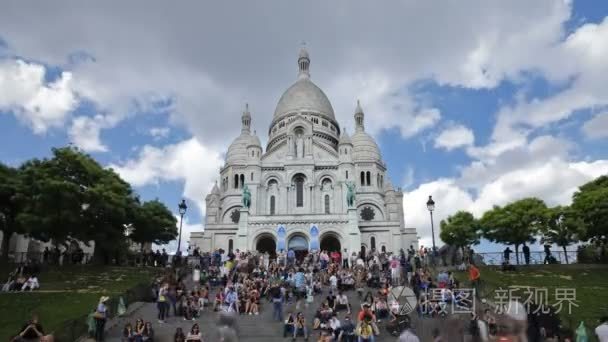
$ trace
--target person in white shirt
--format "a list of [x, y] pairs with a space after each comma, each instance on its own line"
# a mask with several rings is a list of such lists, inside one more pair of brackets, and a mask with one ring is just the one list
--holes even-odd
[[595, 329], [595, 333], [597, 336], [599, 341], [602, 342], [608, 342], [608, 316], [605, 316], [600, 319], [600, 324]]
[[27, 289], [29, 289], [31, 291], [39, 288], [39, 282], [36, 276], [34, 275], [33, 275], [29, 277], [22, 287], [22, 289], [20, 290], [24, 291]]
[[347, 252], [347, 249], [344, 249], [342, 253], [341, 252], [342, 266], [344, 268], [349, 268], [349, 256]]
[[337, 341], [341, 331], [341, 323], [337, 317], [335, 313], [334, 313], [331, 318], [329, 322], [329, 326], [334, 336], [334, 337]]
[[333, 275], [329, 278], [330, 286], [330, 291], [334, 292], [337, 290], [338, 284], [338, 280], [335, 274], [331, 274]]

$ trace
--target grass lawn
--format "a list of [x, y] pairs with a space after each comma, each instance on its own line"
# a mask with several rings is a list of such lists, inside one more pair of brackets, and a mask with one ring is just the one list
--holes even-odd
[[90, 312], [96, 305], [101, 295], [118, 295], [141, 282], [148, 282], [158, 273], [159, 269], [146, 268], [124, 267], [82, 266], [73, 266], [53, 267], [41, 273], [39, 277], [41, 285], [40, 291], [17, 293], [0, 293], [0, 321], [4, 324], [0, 325], [0, 341], [6, 341], [11, 336], [19, 332], [20, 328], [30, 317], [33, 312], [38, 313], [44, 328], [46, 332], [56, 331], [66, 320], [78, 319]]
[[[560, 314], [563, 324], [575, 330], [581, 320], [584, 321], [590, 335], [594, 335], [593, 330], [598, 324], [598, 319], [604, 315], [608, 315], [608, 265], [593, 265], [573, 264], [571, 265], [543, 265], [524, 267], [520, 267], [514, 272], [503, 272], [495, 267], [481, 267], [481, 276], [485, 283], [485, 293], [488, 299], [496, 301], [494, 289], [516, 287], [548, 288], [548, 303], [553, 305], [556, 301], [555, 294], [555, 288], [563, 288], [576, 289], [576, 299], [574, 303], [579, 306], [573, 306], [570, 314], [565, 301]], [[467, 275], [463, 272], [458, 272], [455, 276], [466, 285]], [[523, 290], [514, 292], [518, 295], [524, 294]]]

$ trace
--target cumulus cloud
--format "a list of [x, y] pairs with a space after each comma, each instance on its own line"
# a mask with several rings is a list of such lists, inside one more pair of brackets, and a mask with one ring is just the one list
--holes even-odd
[[474, 144], [474, 134], [472, 130], [462, 125], [455, 125], [445, 129], [435, 138], [435, 147], [445, 149], [449, 151], [457, 148], [469, 146]]
[[461, 178], [440, 179], [435, 181], [421, 184], [415, 189], [404, 194], [404, 209], [407, 226], [416, 227], [421, 238], [421, 243], [429, 247], [431, 239], [429, 214], [425, 205], [428, 196], [432, 195], [436, 203], [434, 215], [436, 240], [439, 235], [439, 222], [460, 210], [468, 210], [478, 217], [495, 205], [503, 205], [516, 200], [527, 197], [537, 197], [545, 201], [549, 206], [562, 205], [568, 205], [571, 201], [572, 194], [577, 190], [579, 186], [608, 172], [608, 160], [601, 160], [590, 162], [570, 162], [555, 156], [541, 163], [527, 163], [522, 167], [510, 169], [502, 172], [495, 170], [494, 176], [474, 189]]
[[47, 82], [45, 78], [47, 73], [44, 65], [28, 62], [18, 59], [0, 60], [0, 110], [14, 113], [19, 120], [30, 126], [34, 133], [43, 134], [51, 127], [61, 126], [67, 117], [77, 104], [77, 96], [73, 87], [72, 76], [71, 72], [62, 72], [53, 82]]
[[582, 129], [583, 133], [589, 138], [594, 139], [604, 138], [608, 137], [608, 112], [603, 112], [596, 115], [591, 119], [583, 124]]
[[[440, 119], [439, 110], [415, 97], [410, 86], [420, 79], [435, 79], [438, 83], [471, 88], [492, 88], [505, 79], [516, 79], [524, 71], [537, 68], [553, 58], [547, 58], [563, 37], [562, 25], [570, 18], [571, 9], [568, 1], [542, 2], [515, 1], [503, 2], [477, 1], [465, 7], [461, 3], [397, 2], [379, 8], [374, 3], [355, 1], [346, 6], [314, 1], [297, 11], [280, 2], [261, 4], [240, 4], [237, 12], [231, 3], [216, 3], [212, 10], [205, 4], [176, 4], [159, 1], [121, 3], [119, 12], [115, 4], [101, 3], [96, 5], [70, 4], [70, 11], [60, 4], [42, 4], [33, 11], [31, 7], [20, 3], [0, 12], [0, 30], [11, 51], [56, 65], [64, 65], [76, 51], [84, 51], [89, 58], [69, 65], [79, 91], [117, 116], [131, 99], [142, 99], [150, 95], [169, 96], [176, 101], [171, 111], [172, 122], [183, 126], [206, 145], [227, 146], [227, 136], [238, 134], [238, 117], [244, 102], [249, 102], [255, 110], [253, 124], [260, 132], [265, 131], [282, 90], [295, 81], [297, 44], [302, 38], [307, 41], [311, 52], [313, 80], [327, 92], [341, 123], [352, 128], [352, 113], [356, 99], [360, 97], [369, 115], [368, 128], [373, 134], [387, 128], [397, 127], [406, 139], [435, 125]], [[21, 20], [26, 16], [39, 25], [23, 27]], [[228, 20], [238, 23], [218, 34], [217, 27], [225, 27]], [[268, 13], [273, 13], [273, 20], [263, 20]], [[472, 7], [477, 20], [470, 20]]]
[[214, 181], [217, 180], [219, 168], [224, 163], [220, 154], [203, 145], [194, 137], [186, 140], [159, 148], [147, 145], [142, 148], [136, 158], [119, 163], [110, 165], [122, 178], [135, 186], [147, 185], [170, 181], [184, 181], [183, 195], [196, 203], [202, 215], [206, 214], [204, 197], [212, 187]]

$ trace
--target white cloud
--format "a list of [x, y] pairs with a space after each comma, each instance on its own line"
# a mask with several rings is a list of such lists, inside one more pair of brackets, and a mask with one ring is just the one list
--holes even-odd
[[90, 152], [105, 152], [108, 150], [107, 146], [102, 143], [100, 137], [100, 130], [106, 126], [104, 121], [104, 117], [100, 115], [93, 117], [79, 116], [74, 118], [71, 126], [68, 131], [68, 135], [70, 138], [71, 142], [85, 151]]
[[0, 109], [14, 113], [18, 119], [28, 125], [37, 134], [43, 134], [51, 127], [61, 126], [69, 114], [77, 105], [77, 97], [73, 88], [72, 73], [63, 71], [54, 81], [49, 83], [45, 82], [46, 68], [42, 64], [31, 63], [18, 59], [0, 60]]
[[215, 151], [203, 145], [194, 137], [181, 142], [159, 148], [147, 145], [141, 149], [137, 158], [120, 163], [109, 165], [124, 179], [135, 186], [157, 184], [167, 181], [184, 181], [183, 195], [196, 203], [202, 215], [205, 215], [205, 203], [204, 199], [207, 193], [211, 189], [213, 182], [217, 180], [219, 168], [223, 163], [221, 155]]
[[583, 124], [582, 130], [588, 138], [595, 139], [604, 138], [608, 137], [608, 112], [603, 112], [596, 115], [591, 119]]
[[463, 147], [470, 146], [474, 144], [474, 134], [472, 130], [462, 125], [455, 125], [445, 129], [436, 137], [435, 142], [435, 147], [443, 148], [449, 151], [458, 148]]
[[[115, 5], [103, 3], [95, 6], [69, 4], [69, 12], [60, 2], [35, 8], [19, 4], [0, 12], [0, 29], [12, 52], [56, 65], [64, 65], [66, 57], [83, 50], [92, 57], [70, 65], [78, 91], [99, 105], [104, 113], [119, 116], [133, 99], [143, 102], [150, 96], [170, 96], [176, 104], [171, 111], [172, 123], [182, 125], [201, 141], [211, 146], [226, 146], [230, 137], [238, 135], [238, 117], [244, 102], [249, 102], [254, 109], [252, 122], [259, 132], [265, 132], [281, 92], [295, 80], [297, 42], [303, 38], [309, 42], [313, 80], [327, 92], [341, 123], [352, 128], [352, 114], [357, 97], [361, 98], [368, 117], [367, 126], [372, 134], [386, 128], [397, 127], [406, 139], [436, 124], [441, 116], [437, 109], [412, 95], [409, 87], [419, 80], [431, 78], [442, 84], [474, 88], [492, 88], [505, 79], [517, 79], [523, 72], [549, 63], [552, 52], [563, 37], [563, 24], [570, 18], [571, 6], [569, 1], [541, 2], [518, 1], [500, 2], [477, 1], [465, 7], [461, 3], [397, 2], [379, 8], [373, 3], [358, 0], [345, 6], [315, 0], [297, 12], [279, 1], [262, 5], [218, 3], [212, 8], [201, 4], [170, 4], [159, 1], [145, 2], [146, 12], [141, 11], [142, 3], [121, 3], [118, 15]], [[229, 21], [239, 23], [218, 34], [217, 28]], [[21, 18], [27, 16], [38, 24], [24, 27]], [[264, 20], [272, 12], [274, 20]], [[366, 22], [366, 30], [361, 30], [361, 22]], [[334, 32], [330, 40], [326, 32]]]
[[579, 186], [604, 174], [608, 173], [608, 160], [600, 160], [592, 162], [569, 162], [555, 157], [542, 163], [533, 163], [523, 167], [502, 173], [498, 172], [493, 179], [481, 185], [475, 196], [467, 190], [467, 184], [463, 184], [462, 179], [441, 179], [419, 185], [416, 189], [404, 194], [404, 207], [406, 226], [416, 227], [421, 238], [421, 244], [429, 246], [431, 241], [429, 213], [425, 205], [428, 196], [432, 195], [436, 203], [434, 215], [436, 240], [439, 235], [439, 221], [461, 210], [468, 210], [478, 217], [495, 205], [502, 205], [526, 197], [537, 197], [543, 199], [549, 206], [562, 205], [568, 205], [571, 201], [572, 194], [577, 190]]
[[156, 140], [159, 140], [168, 137], [168, 136], [170, 132], [170, 128], [168, 127], [154, 127], [149, 130], [149, 134]]
[[441, 179], [419, 185], [416, 189], [404, 193], [403, 203], [406, 227], [415, 227], [421, 239], [418, 243], [425, 246], [432, 246], [430, 214], [426, 206], [428, 196], [432, 196], [436, 204], [436, 208], [434, 212], [434, 224], [436, 244], [440, 246], [439, 231], [439, 221], [460, 209], [472, 206], [473, 200], [470, 194], [463, 190], [451, 179]]

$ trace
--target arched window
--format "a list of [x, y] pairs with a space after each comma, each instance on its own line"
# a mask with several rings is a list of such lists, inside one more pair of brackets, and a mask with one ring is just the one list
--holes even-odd
[[270, 199], [270, 215], [275, 215], [275, 205], [276, 207], [275, 200], [275, 196], [271, 196]]
[[376, 246], [376, 240], [374, 236], [373, 235], [370, 239], [370, 246], [372, 250], [375, 250]]
[[252, 171], [250, 175], [250, 180], [253, 181], [254, 179], [254, 174]]
[[386, 247], [387, 246], [383, 245], [381, 247], [381, 252], [386, 253]]
[[329, 214], [330, 212], [330, 196], [326, 194], [324, 197], [325, 213], [325, 214]]
[[242, 188], [244, 187], [245, 177], [242, 173], [240, 176], [240, 187]]
[[365, 172], [361, 171], [360, 178], [361, 187], [362, 186], [366, 185], [365, 184]]
[[368, 171], [366, 174], [366, 183], [369, 187], [371, 184], [371, 173]]
[[236, 190], [239, 186], [239, 177], [237, 173], [234, 177], [234, 187]]
[[229, 253], [232, 252], [233, 248], [233, 239], [229, 239], [228, 244], [228, 249]]
[[348, 170], [346, 170], [345, 173], [346, 179], [348, 179], [349, 175]]
[[301, 176], [297, 176], [295, 180], [296, 192], [296, 207], [303, 207], [304, 205], [304, 178]]

